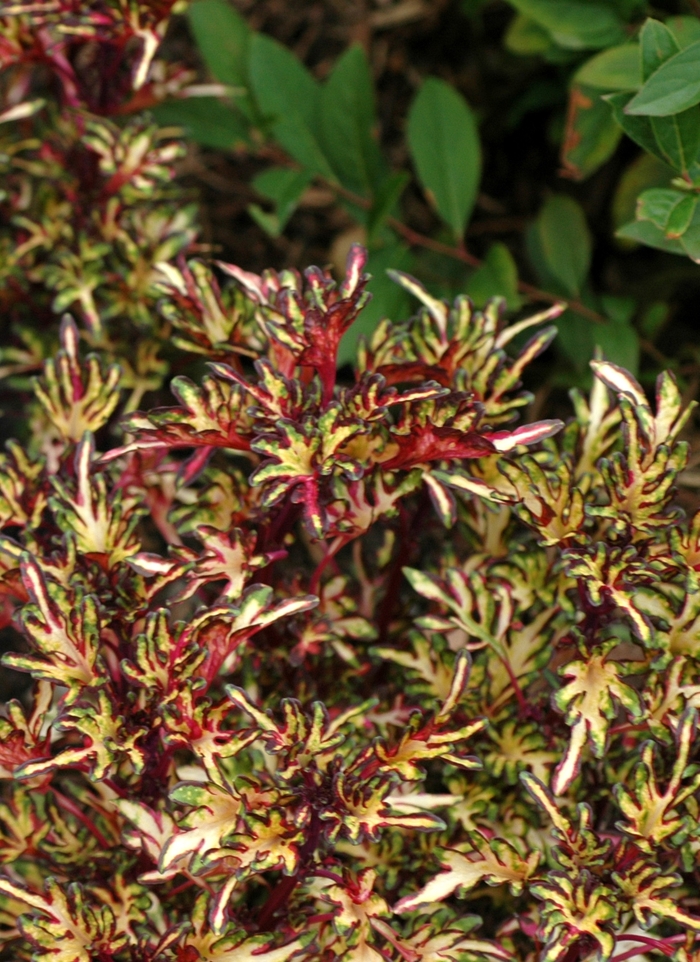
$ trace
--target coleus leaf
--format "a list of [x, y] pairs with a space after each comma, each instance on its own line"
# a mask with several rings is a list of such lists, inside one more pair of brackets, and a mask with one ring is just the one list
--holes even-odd
[[107, 905], [95, 905], [86, 900], [80, 886], [73, 884], [65, 891], [56, 879], [47, 879], [45, 896], [34, 893], [6, 879], [0, 878], [0, 893], [18, 900], [40, 914], [31, 916], [24, 916], [20, 922], [22, 934], [46, 957], [55, 962], [86, 962], [91, 951], [113, 951], [122, 948], [127, 940], [125, 935], [117, 933], [117, 924], [113, 913]]
[[622, 705], [634, 719], [641, 718], [642, 706], [638, 693], [621, 679], [619, 665], [610, 658], [609, 651], [599, 649], [591, 653], [587, 660], [573, 661], [563, 667], [562, 673], [569, 681], [555, 694], [555, 704], [560, 711], [565, 711], [568, 723], [572, 726], [569, 746], [554, 775], [552, 784], [555, 794], [562, 794], [579, 772], [582, 751], [587, 741], [591, 743], [596, 757], [601, 758], [606, 748], [608, 727], [618, 712], [614, 701]]
[[28, 556], [22, 561], [22, 578], [31, 602], [23, 611], [23, 623], [37, 650], [37, 654], [22, 655], [14, 654], [4, 655], [4, 663], [18, 670], [31, 672], [36, 678], [42, 678], [67, 687], [66, 702], [70, 703], [76, 699], [85, 686], [100, 686], [104, 681], [97, 669], [100, 626], [100, 618], [95, 598], [89, 595], [77, 598], [54, 582], [47, 582], [36, 562]]
[[581, 940], [586, 944], [590, 939], [597, 947], [597, 957], [606, 961], [612, 954], [616, 942], [611, 929], [618, 916], [618, 911], [615, 905], [615, 893], [609, 887], [599, 883], [592, 885], [590, 873], [584, 869], [577, 880], [573, 880], [561, 872], [551, 873], [547, 880], [535, 883], [530, 891], [543, 902], [541, 909], [543, 919], [542, 932], [546, 940], [544, 959], [548, 962], [555, 962], [562, 957], [571, 946]]
[[45, 361], [43, 377], [35, 383], [35, 394], [47, 415], [65, 442], [79, 442], [87, 431], [95, 432], [107, 422], [119, 402], [120, 368], [114, 364], [104, 373], [96, 355], [89, 355], [84, 365], [80, 361], [78, 348], [79, 338], [77, 326], [70, 316], [66, 315], [62, 321], [60, 335], [61, 347], [55, 358]]
[[615, 795], [624, 819], [619, 825], [620, 829], [630, 836], [643, 852], [653, 852], [652, 846], [658, 846], [668, 839], [681, 839], [692, 829], [692, 818], [682, 812], [681, 805], [700, 787], [700, 776], [691, 770], [689, 781], [683, 786], [691, 745], [696, 732], [697, 714], [696, 709], [686, 709], [679, 722], [676, 734], [678, 753], [665, 791], [661, 791], [653, 766], [654, 746], [652, 742], [647, 742], [642, 749], [641, 759], [634, 771], [634, 789], [628, 790], [622, 783], [616, 786]]
[[470, 846], [463, 851], [449, 850], [442, 855], [441, 862], [443, 871], [426, 884], [419, 892], [402, 898], [394, 906], [394, 912], [404, 913], [443, 899], [454, 893], [465, 893], [481, 882], [493, 885], [508, 883], [514, 894], [519, 894], [526, 882], [535, 872], [539, 859], [538, 853], [533, 852], [525, 860], [508, 841], [498, 838], [488, 840], [478, 833], [470, 833]]

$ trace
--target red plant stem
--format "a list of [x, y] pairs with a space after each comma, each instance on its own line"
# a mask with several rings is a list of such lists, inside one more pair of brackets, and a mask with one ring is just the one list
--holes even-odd
[[[682, 934], [659, 940], [643, 936], [631, 935], [625, 935], [619, 941], [635, 941], [647, 946], [668, 956], [673, 955], [673, 948], [667, 943], [677, 943], [685, 941], [687, 935]], [[639, 955], [643, 954], [644, 948], [633, 948], [612, 957], [610, 962], [621, 962]]]
[[262, 908], [257, 920], [259, 930], [264, 931], [269, 931], [272, 926], [275, 913], [286, 904], [294, 889], [299, 881], [299, 875], [284, 876], [272, 891], [268, 899]]
[[172, 889], [169, 894], [171, 897], [176, 895], [192, 887], [195, 883], [194, 879], [189, 879]]
[[519, 706], [521, 716], [527, 716], [529, 709], [529, 707], [518, 681], [506, 657], [502, 657], [501, 660], [506, 670], [514, 690], [515, 696]]
[[338, 552], [348, 541], [341, 538], [327, 547], [326, 553], [316, 567], [309, 582], [309, 593], [317, 595], [320, 584], [320, 580], [324, 570], [327, 566], [335, 557]]
[[94, 823], [80, 808], [75, 802], [60, 792], [56, 788], [52, 787], [53, 795], [60, 806], [73, 815], [88, 829], [98, 842], [103, 849], [109, 850], [111, 845]]
[[258, 916], [257, 923], [260, 931], [268, 931], [272, 928], [275, 914], [286, 904], [295, 888], [305, 875], [306, 864], [314, 853], [318, 844], [321, 832], [322, 822], [315, 811], [312, 817], [308, 837], [299, 851], [299, 867], [295, 875], [282, 877], [262, 907]]

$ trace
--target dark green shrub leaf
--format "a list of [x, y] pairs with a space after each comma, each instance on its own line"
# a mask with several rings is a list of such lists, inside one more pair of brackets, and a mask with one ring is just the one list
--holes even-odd
[[273, 135], [284, 149], [301, 164], [313, 173], [334, 178], [333, 172], [320, 145], [318, 130], [320, 107], [320, 87], [308, 70], [288, 49], [264, 34], [253, 34], [250, 45], [250, 74], [251, 84], [259, 110], [269, 124]]
[[461, 239], [475, 200], [481, 173], [481, 150], [475, 121], [467, 102], [448, 84], [435, 78], [428, 78], [411, 106], [408, 119], [407, 133], [410, 150], [421, 182], [441, 217], [452, 229], [456, 238]]
[[672, 32], [661, 22], [650, 18], [645, 23], [640, 33], [640, 47], [642, 79], [645, 83], [656, 70], [679, 51], [679, 46]]
[[672, 32], [678, 44], [680, 49], [684, 49], [700, 39], [700, 21], [697, 17], [691, 16], [675, 16], [669, 18], [665, 24]]
[[402, 170], [391, 174], [385, 178], [376, 192], [373, 204], [367, 216], [367, 232], [368, 242], [371, 246], [373, 240], [381, 229], [387, 217], [391, 215], [392, 211], [395, 207], [410, 179], [409, 175]]
[[625, 112], [625, 108], [634, 95], [627, 92], [619, 92], [603, 96], [604, 100], [612, 106], [614, 119], [629, 137], [645, 150], [667, 164], [668, 159], [659, 146], [649, 117], [629, 115]]
[[224, 150], [231, 150], [242, 144], [250, 144], [249, 125], [240, 113], [233, 107], [214, 97], [192, 97], [184, 99], [170, 100], [156, 106], [151, 112], [161, 125], [176, 125], [182, 127], [192, 139], [203, 146]]
[[636, 241], [645, 245], [672, 253], [681, 254], [685, 252], [683, 247], [678, 240], [667, 238], [664, 232], [649, 221], [637, 221], [624, 225], [618, 229], [615, 236], [622, 239]]
[[555, 343], [556, 347], [573, 366], [576, 371], [582, 374], [587, 371], [589, 362], [592, 358], [594, 353], [593, 326], [591, 322], [567, 309], [556, 322], [558, 333]]
[[652, 154], [642, 152], [625, 170], [619, 180], [612, 202], [612, 219], [616, 228], [626, 224], [635, 217], [637, 200], [641, 192], [647, 189], [668, 186], [673, 176], [673, 170], [665, 163]]
[[574, 79], [576, 83], [611, 91], [620, 90], [637, 90], [641, 85], [640, 56], [638, 44], [624, 44], [603, 51], [584, 62], [574, 75]]
[[551, 34], [534, 20], [521, 14], [517, 14], [510, 23], [504, 39], [505, 47], [513, 53], [525, 56], [541, 54], [547, 51], [552, 45]]
[[602, 352], [605, 359], [619, 365], [635, 375], [638, 371], [640, 354], [639, 337], [634, 327], [629, 323], [635, 308], [635, 303], [632, 299], [607, 296], [602, 297], [603, 308], [610, 319], [609, 323], [592, 325], [592, 334], [594, 343]]
[[501, 296], [505, 298], [508, 308], [515, 311], [520, 307], [522, 302], [517, 290], [518, 276], [517, 267], [508, 248], [503, 243], [495, 243], [490, 247], [482, 267], [477, 270], [470, 278], [466, 286], [466, 292], [472, 299], [477, 307], [482, 308], [489, 299], [495, 296]]
[[[700, 262], [700, 208], [697, 203], [698, 197], [692, 197], [693, 203], [692, 215], [679, 238], [679, 241], [685, 252], [696, 263]], [[671, 225], [671, 218], [669, 218], [669, 223], [667, 226], [667, 236], [671, 229], [675, 229], [676, 225]], [[687, 208], [681, 213], [685, 214]]]
[[700, 103], [700, 41], [697, 41], [667, 60], [652, 74], [626, 108], [627, 114], [636, 115], [664, 117], [681, 112]]
[[371, 193], [383, 168], [383, 161], [375, 136], [374, 129], [376, 124], [373, 81], [365, 55], [361, 47], [353, 45], [336, 63], [321, 92], [322, 141], [325, 154], [338, 177], [345, 186], [364, 195]]
[[222, 83], [234, 86], [247, 86], [247, 60], [251, 31], [245, 19], [225, 0], [198, 0], [189, 7], [187, 14], [191, 28], [202, 56], [212, 76]]
[[297, 206], [299, 200], [312, 178], [310, 171], [279, 167], [266, 170], [253, 179], [252, 184], [259, 194], [274, 202], [276, 209], [273, 215], [263, 211], [256, 205], [251, 205], [249, 211], [256, 221], [272, 236], [278, 236], [284, 228]]
[[[693, 214], [696, 198], [692, 196], [670, 188], [653, 188], [642, 193], [638, 199], [637, 208], [637, 219], [650, 221], [657, 227], [671, 236], [678, 236], [688, 227]], [[678, 226], [684, 223], [685, 227], [677, 233]], [[669, 232], [669, 224], [673, 224], [673, 230]]]
[[697, 158], [698, 149], [700, 145], [700, 107], [696, 106], [677, 114], [667, 117], [651, 117], [649, 120], [660, 151], [669, 164], [682, 173], [688, 173]]
[[541, 253], [548, 270], [570, 296], [578, 296], [589, 269], [591, 253], [591, 239], [583, 212], [578, 204], [571, 198], [564, 196], [553, 196], [547, 200], [539, 215], [535, 224], [535, 232]]
[[598, 90], [575, 85], [570, 92], [570, 96], [566, 130], [562, 147], [562, 161], [566, 174], [576, 180], [584, 179], [606, 162], [616, 149], [622, 136], [622, 131], [609, 104], [601, 97]]
[[510, 0], [512, 6], [547, 30], [555, 41], [562, 47], [573, 50], [598, 49], [622, 43], [625, 38], [623, 23], [609, 5], [580, 2], [576, 0]]

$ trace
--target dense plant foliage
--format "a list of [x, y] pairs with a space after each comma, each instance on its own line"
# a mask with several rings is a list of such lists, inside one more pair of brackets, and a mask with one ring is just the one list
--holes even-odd
[[[598, 352], [591, 391], [572, 390], [567, 420], [534, 420], [522, 379], [553, 342], [565, 303], [508, 322], [505, 298], [442, 299], [402, 269], [389, 276], [416, 313], [367, 326], [367, 252], [352, 245], [342, 278], [325, 269], [263, 271], [199, 258], [195, 209], [173, 180], [182, 142], [140, 112], [173, 91], [190, 91], [181, 103], [203, 105], [192, 72], [155, 58], [173, 4], [47, 2], [2, 8], [3, 309], [15, 332], [4, 340], [3, 371], [14, 436], [0, 459], [0, 612], [13, 650], [3, 658], [8, 678], [29, 677], [0, 717], [0, 941], [4, 958], [86, 962], [281, 962], [288, 959], [407, 962], [624, 960], [641, 954], [693, 962], [700, 919], [698, 708], [700, 704], [700, 513], [685, 518], [674, 487], [689, 458], [684, 432], [692, 413], [671, 373], [660, 374], [652, 403], [634, 376]], [[292, 107], [281, 119], [239, 90], [241, 117], [262, 110], [276, 140], [297, 136], [310, 152], [318, 147]], [[408, 127], [414, 142], [439, 107], [470, 115], [438, 82], [424, 86]], [[464, 183], [432, 193], [458, 242], [467, 221]], [[538, 36], [566, 49], [601, 48], [621, 39], [612, 28], [593, 43], [571, 43], [564, 27], [543, 23]], [[391, 211], [404, 178], [390, 173], [376, 231], [399, 229]], [[651, 20], [638, 43], [672, 46], [670, 28]], [[268, 38], [245, 35], [244, 46], [282, 53]], [[244, 87], [231, 44], [227, 85]], [[280, 204], [257, 218], [281, 230]], [[548, 0], [522, 1], [523, 12], [552, 11]], [[285, 166], [283, 176], [309, 180], [318, 173]], [[358, 51], [349, 52], [341, 70], [362, 69]], [[191, 12], [194, 25], [212, 5], [200, 0]], [[534, 28], [517, 19], [511, 31], [532, 37]], [[342, 120], [331, 96], [319, 110]]]
[[[465, 289], [480, 307], [497, 293], [514, 309], [525, 300], [567, 299], [569, 308], [558, 323], [559, 383], [590, 385], [588, 363], [599, 345], [610, 358], [636, 372], [644, 350], [649, 388], [661, 364], [694, 371], [696, 349], [685, 343], [669, 349], [664, 329], [684, 284], [698, 273], [670, 258], [625, 258], [624, 251], [646, 245], [696, 261], [700, 256], [700, 214], [697, 203], [700, 138], [700, 23], [693, 3], [651, 5], [642, 0], [508, 0], [517, 13], [500, 31], [500, 40], [486, 42], [506, 3], [466, 0], [450, 14], [461, 57], [427, 64], [428, 73], [408, 96], [393, 89], [390, 100], [407, 99], [405, 111], [393, 124], [405, 126], [406, 150], [386, 149], [377, 135], [380, 119], [372, 66], [361, 46], [353, 44], [317, 77], [289, 49], [248, 25], [227, 0], [201, 0], [189, 8], [188, 19], [210, 78], [220, 82], [219, 94], [196, 103], [184, 90], [155, 109], [162, 121], [181, 123], [200, 144], [266, 158], [267, 166], [251, 181], [258, 197], [247, 206], [251, 217], [274, 238], [282, 233], [312, 182], [334, 194], [354, 225], [347, 230], [369, 246], [374, 301], [341, 349], [342, 360], [351, 360], [359, 333], [371, 333], [380, 317], [408, 307], [385, 277], [385, 268], [399, 264], [445, 297]], [[552, 157], [544, 185], [522, 177], [521, 165], [534, 163], [527, 152], [528, 130], [535, 123], [541, 140], [555, 140], [560, 158]], [[522, 240], [487, 242], [490, 232], [524, 233]], [[423, 191], [433, 215], [417, 207], [417, 191]], [[517, 195], [535, 194], [524, 210]], [[465, 247], [465, 231], [474, 226], [475, 236]], [[567, 190], [567, 180], [591, 186]], [[483, 216], [484, 210], [512, 216]]]

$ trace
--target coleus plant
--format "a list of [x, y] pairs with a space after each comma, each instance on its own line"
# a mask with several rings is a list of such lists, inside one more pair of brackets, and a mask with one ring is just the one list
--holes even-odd
[[[686, 523], [674, 500], [673, 483], [688, 458], [681, 432], [689, 416], [671, 375], [660, 377], [654, 407], [631, 375], [601, 359], [589, 400], [574, 391], [570, 422], [513, 423], [530, 398], [520, 387], [524, 367], [552, 341], [551, 311], [507, 326], [498, 300], [477, 312], [465, 296], [448, 306], [398, 271], [394, 279], [419, 298], [418, 314], [404, 322], [385, 322], [360, 350], [353, 373], [335, 366], [340, 341], [365, 304], [365, 251], [354, 247], [342, 283], [318, 268], [257, 276], [223, 263], [221, 286], [211, 265], [183, 261], [162, 268], [160, 314], [175, 326], [182, 356], [210, 358], [208, 375], [173, 379], [174, 405], [124, 414], [130, 386], [109, 351], [85, 353], [93, 334], [64, 317], [60, 349], [36, 381], [29, 447], [10, 442], [0, 465], [0, 555], [3, 622], [20, 634], [5, 664], [33, 679], [25, 699], [8, 703], [0, 727], [0, 935], [8, 957], [71, 962], [145, 960], [408, 962], [621, 959], [654, 952], [688, 961], [696, 955], [700, 777], [697, 759], [700, 516]], [[51, 457], [40, 453], [50, 429]]]

